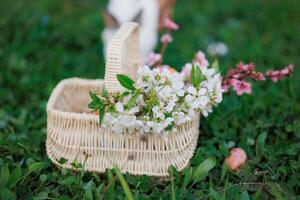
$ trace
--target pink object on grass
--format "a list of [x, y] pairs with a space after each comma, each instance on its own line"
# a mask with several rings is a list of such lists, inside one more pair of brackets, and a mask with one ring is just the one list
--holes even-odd
[[232, 149], [231, 149], [229, 157], [225, 158], [224, 162], [226, 163], [229, 169], [234, 170], [238, 172], [239, 172], [240, 168], [241, 167], [246, 164], [247, 158], [247, 156], [244, 150], [240, 148], [234, 148]]

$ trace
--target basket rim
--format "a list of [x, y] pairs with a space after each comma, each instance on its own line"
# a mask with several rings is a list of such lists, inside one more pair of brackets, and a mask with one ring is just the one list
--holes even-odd
[[69, 78], [61, 80], [54, 88], [50, 96], [46, 106], [46, 112], [49, 113], [56, 114], [61, 116], [70, 118], [75, 119], [82, 119], [97, 120], [98, 118], [99, 117], [91, 113], [80, 113], [65, 111], [59, 110], [55, 108], [54, 109], [54, 105], [58, 99], [61, 93], [66, 85], [71, 85], [71, 83], [77, 82], [77, 83], [93, 85], [95, 86], [104, 85], [104, 80], [102, 79], [85, 79], [77, 77], [72, 77], [74, 78]]

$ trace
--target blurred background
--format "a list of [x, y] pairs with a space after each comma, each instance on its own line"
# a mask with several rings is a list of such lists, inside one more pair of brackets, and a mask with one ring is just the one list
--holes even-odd
[[[295, 71], [292, 77], [274, 84], [270, 82], [256, 83], [252, 94], [238, 97], [231, 93], [226, 95], [221, 105], [207, 118], [202, 120], [199, 147], [191, 163], [197, 163], [211, 155], [217, 156], [220, 163], [228, 152], [228, 144], [244, 147], [251, 161], [251, 167], [263, 170], [273, 169], [278, 174], [275, 178], [268, 174], [266, 179], [270, 181], [277, 180], [287, 186], [292, 193], [300, 192], [300, 174], [295, 172], [300, 169], [300, 72], [299, 68], [300, 62], [300, 0], [208, 0], [179, 0], [175, 3], [173, 20], [180, 25], [180, 29], [173, 34], [174, 42], [169, 45], [164, 62], [179, 70], [184, 64], [192, 59], [196, 51], [201, 50], [206, 53], [209, 45], [220, 40], [229, 48], [226, 55], [218, 57], [222, 72], [240, 61], [257, 63], [257, 69], [263, 71], [271, 67], [278, 69], [290, 63], [295, 63]], [[104, 28], [102, 13], [108, 1], [96, 0], [45, 0], [41, 1], [27, 0], [1, 0], [0, 5], [0, 155], [0, 164], [7, 161], [13, 165], [17, 162], [31, 158], [37, 161], [46, 160], [44, 145], [46, 130], [46, 116], [45, 107], [51, 91], [60, 80], [71, 77], [95, 78], [103, 78], [105, 62], [103, 55], [101, 33]], [[267, 133], [259, 144], [262, 151], [258, 152], [255, 141], [263, 133]], [[218, 170], [211, 180], [216, 180], [221, 176]], [[235, 182], [244, 181], [242, 177], [230, 180]], [[277, 171], [282, 166], [286, 170]], [[19, 193], [25, 193], [29, 190], [25, 189]], [[57, 170], [52, 167], [44, 170]], [[212, 63], [213, 57], [207, 56]], [[248, 178], [254, 176], [250, 173]]]

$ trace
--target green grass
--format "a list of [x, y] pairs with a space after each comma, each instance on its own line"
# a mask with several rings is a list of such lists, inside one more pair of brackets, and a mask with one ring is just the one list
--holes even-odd
[[[299, 10], [300, 2], [296, 0], [281, 1], [251, 0], [242, 1], [232, 0], [225, 1], [217, 0], [206, 1], [202, 0], [184, 1], [177, 0], [174, 19], [182, 26], [174, 35], [175, 42], [169, 46], [165, 61], [178, 69], [192, 58], [194, 53], [199, 49], [205, 50], [209, 42], [217, 40], [224, 41], [229, 47], [229, 54], [219, 60], [223, 71], [241, 60], [246, 62], [254, 61], [260, 71], [271, 67], [278, 68], [294, 62], [296, 70], [291, 78], [272, 84], [268, 82], [256, 84], [251, 95], [238, 97], [231, 93], [227, 94], [224, 100], [208, 118], [202, 118], [198, 146], [189, 166], [181, 173], [171, 168], [172, 181], [164, 181], [153, 177], [124, 175], [126, 181], [136, 199], [277, 199], [293, 199], [300, 198], [300, 72], [299, 68], [300, 42]], [[88, 78], [102, 78], [104, 74], [104, 64], [100, 34], [103, 27], [101, 15], [105, 2], [93, 0], [79, 1], [71, 0], [19, 1], [11, 1], [3, 0], [0, 5], [0, 199], [99, 199], [125, 199], [125, 193], [122, 188], [125, 184], [123, 178], [121, 184], [116, 174], [112, 171], [102, 174], [78, 172], [57, 169], [48, 159], [45, 152], [46, 124], [45, 106], [52, 89], [61, 79], [77, 76]], [[228, 155], [228, 150], [232, 145], [244, 148], [249, 158], [246, 168], [238, 174], [227, 170], [222, 166], [224, 157]], [[203, 161], [216, 158], [216, 165], [209, 173], [203, 172]], [[196, 169], [201, 176], [194, 178]]]

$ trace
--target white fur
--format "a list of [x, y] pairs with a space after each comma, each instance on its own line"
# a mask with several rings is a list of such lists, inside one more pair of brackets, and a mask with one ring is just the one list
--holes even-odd
[[[157, 42], [158, 33], [157, 32], [159, 11], [158, 10], [158, 5], [157, 0], [110, 0], [108, 4], [107, 10], [110, 15], [114, 16], [118, 23], [121, 24], [125, 22], [132, 21], [133, 19], [139, 12], [142, 8], [141, 22], [140, 27], [140, 43], [142, 55], [144, 60], [149, 53], [154, 50]], [[104, 52], [106, 52], [107, 45], [117, 31], [119, 27], [117, 28], [110, 28], [106, 27], [102, 33], [102, 38], [104, 42]]]

